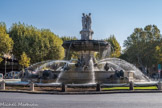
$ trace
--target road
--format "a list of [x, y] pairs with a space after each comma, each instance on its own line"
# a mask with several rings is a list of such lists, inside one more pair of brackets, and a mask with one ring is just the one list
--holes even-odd
[[130, 93], [112, 94], [105, 94], [85, 95], [58, 95], [40, 94], [36, 94], [16, 93], [10, 93], [0, 92], [0, 108], [22, 108], [20, 107], [27, 108], [162, 108], [162, 93]]

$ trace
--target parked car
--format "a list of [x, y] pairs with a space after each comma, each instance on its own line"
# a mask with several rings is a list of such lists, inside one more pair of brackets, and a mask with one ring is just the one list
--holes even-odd
[[19, 78], [19, 76], [20, 72], [14, 71], [10, 71], [12, 72], [6, 73], [5, 78], [8, 79], [14, 79], [12, 78], [17, 79]]
[[3, 75], [4, 74], [0, 73], [0, 80], [3, 79]]
[[158, 80], [159, 76], [159, 74], [158, 73], [154, 73], [153, 72], [152, 77], [154, 80]]

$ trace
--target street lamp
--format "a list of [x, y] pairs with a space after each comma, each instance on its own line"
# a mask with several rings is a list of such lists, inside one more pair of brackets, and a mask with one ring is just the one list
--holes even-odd
[[158, 64], [158, 68], [159, 78], [159, 82], [160, 82], [161, 70], [161, 64]]
[[15, 73], [13, 71], [13, 63], [14, 55], [12, 53], [11, 57], [12, 61], [12, 69], [13, 77], [12, 77], [14, 80]]
[[4, 75], [6, 78], [6, 74], [7, 70], [6, 72], [7, 69], [7, 65], [6, 67], [7, 62], [6, 59], [12, 57], [8, 54], [10, 53], [7, 53], [3, 55], [5, 59], [5, 75]]
[[6, 62], [7, 64], [6, 60], [7, 56], [8, 55], [4, 54], [5, 62], [5, 72], [4, 76], [6, 77]]

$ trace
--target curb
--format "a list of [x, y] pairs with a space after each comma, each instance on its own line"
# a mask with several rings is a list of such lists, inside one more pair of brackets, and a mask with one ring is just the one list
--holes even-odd
[[130, 90], [128, 91], [129, 90], [115, 91], [94, 91], [80, 92], [58, 92], [60, 91], [56, 92], [58, 91], [50, 92], [46, 92], [34, 91], [36, 92], [30, 91], [18, 91], [4, 90], [0, 90], [0, 92], [15, 93], [20, 93], [35, 94], [46, 94], [61, 95], [86, 95], [101, 94], [112, 94], [127, 93], [162, 93], [162, 90]]

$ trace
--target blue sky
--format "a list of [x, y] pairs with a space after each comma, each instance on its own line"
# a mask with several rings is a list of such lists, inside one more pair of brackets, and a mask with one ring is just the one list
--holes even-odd
[[162, 0], [0, 0], [0, 21], [5, 22], [8, 28], [11, 27], [12, 23], [19, 22], [24, 22], [25, 24], [32, 25], [38, 28], [45, 28], [49, 29], [56, 34], [60, 36], [77, 36], [80, 40], [80, 35], [79, 33], [81, 29], [81, 21], [82, 13], [92, 13], [92, 28], [94, 32], [93, 39], [103, 39], [107, 38], [111, 35], [114, 34], [122, 47], [125, 39], [133, 32], [134, 28], [138, 27], [142, 28], [149, 24], [153, 24], [157, 25], [160, 30], [162, 30]]

